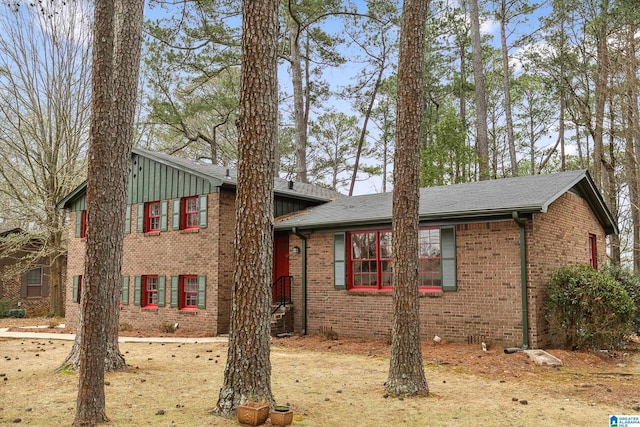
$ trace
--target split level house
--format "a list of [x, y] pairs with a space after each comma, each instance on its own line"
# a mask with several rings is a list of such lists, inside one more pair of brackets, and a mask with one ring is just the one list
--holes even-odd
[[[513, 178], [420, 189], [419, 284], [421, 335], [427, 340], [437, 335], [449, 341], [474, 342], [487, 339], [504, 346], [548, 347], [555, 344], [555, 331], [550, 331], [544, 317], [544, 292], [553, 270], [566, 264], [587, 264], [597, 268], [606, 262], [606, 235], [617, 232], [616, 224], [587, 171], [569, 172]], [[158, 329], [167, 323], [213, 336], [228, 333], [233, 275], [235, 172], [143, 149], [134, 149], [130, 174], [123, 265], [121, 322], [136, 328]], [[391, 193], [347, 197], [316, 186], [275, 179], [274, 203], [274, 310], [284, 303], [282, 330], [295, 333], [322, 333], [331, 329], [340, 336], [389, 338], [392, 322]], [[67, 293], [67, 324], [77, 325], [79, 296], [82, 283], [86, 223], [84, 186], [79, 187], [58, 205], [70, 211]]]
[[[228, 333], [230, 316], [233, 273], [236, 175], [234, 170], [134, 147], [132, 155], [127, 194], [126, 225], [124, 230], [120, 324], [136, 329], [163, 330], [168, 326], [177, 324], [178, 328], [213, 336]], [[76, 327], [78, 322], [87, 228], [86, 197], [86, 181], [58, 203], [58, 207], [69, 211], [69, 226], [65, 318], [67, 326]], [[274, 179], [274, 216], [278, 217], [329, 201], [341, 195], [336, 192], [308, 184]], [[289, 265], [281, 259], [289, 258], [288, 245], [280, 238], [276, 247], [274, 280], [278, 285], [277, 301], [288, 301], [291, 292], [289, 272], [282, 269]], [[293, 307], [289, 304], [287, 318], [291, 318]]]
[[48, 315], [50, 305], [49, 294], [50, 272], [50, 257], [42, 257], [37, 255], [41, 247], [41, 243], [36, 239], [24, 239], [25, 233], [21, 228], [12, 228], [0, 229], [0, 247], [6, 248], [7, 253], [3, 253], [0, 257], [0, 303], [6, 304], [6, 309], [24, 309], [26, 315]]

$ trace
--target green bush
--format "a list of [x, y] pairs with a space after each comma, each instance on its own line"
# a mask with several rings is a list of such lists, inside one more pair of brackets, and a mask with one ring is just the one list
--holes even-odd
[[615, 281], [614, 277], [607, 273], [598, 271], [586, 266], [565, 266], [554, 272], [549, 286], [546, 304], [546, 317], [553, 329], [564, 331], [566, 348], [613, 349], [623, 347], [627, 338], [633, 331], [634, 303], [623, 287]]
[[2, 300], [1, 302], [0, 300], [0, 318], [7, 317], [7, 313], [11, 304], [9, 301]]
[[6, 317], [19, 318], [24, 318], [26, 315], [26, 309], [22, 308], [18, 308], [14, 309], [11, 309], [7, 311], [7, 313]]
[[634, 302], [635, 308], [635, 314], [633, 322], [635, 332], [640, 335], [640, 276], [634, 273], [627, 268], [609, 265], [603, 270], [612, 276], [625, 290]]

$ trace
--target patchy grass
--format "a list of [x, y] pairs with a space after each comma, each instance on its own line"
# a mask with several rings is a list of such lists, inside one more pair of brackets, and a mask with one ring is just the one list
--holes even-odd
[[[562, 419], [562, 425], [606, 425], [609, 414], [638, 414], [640, 373], [639, 354], [632, 352], [618, 358], [609, 358], [586, 353], [552, 352], [566, 363], [562, 369], [536, 366], [521, 353], [505, 355], [500, 347], [484, 352], [476, 345], [445, 344], [436, 346], [427, 343], [424, 348], [425, 369], [431, 393], [428, 397], [399, 399], [386, 396], [383, 385], [388, 371], [388, 345], [380, 341], [339, 339], [329, 340], [314, 336], [277, 339], [272, 340], [272, 387], [277, 403], [290, 405], [294, 412], [294, 426], [483, 426], [509, 425], [530, 426], [551, 425]], [[111, 426], [238, 426], [237, 421], [211, 415], [222, 383], [227, 350], [225, 343], [170, 344], [126, 343], [120, 347], [130, 367], [128, 372], [108, 373], [106, 377], [107, 411]], [[0, 339], [0, 425], [10, 425], [19, 418], [23, 424], [33, 426], [70, 425], [74, 418], [78, 376], [74, 373], [53, 373], [70, 350], [72, 342], [46, 339]]]

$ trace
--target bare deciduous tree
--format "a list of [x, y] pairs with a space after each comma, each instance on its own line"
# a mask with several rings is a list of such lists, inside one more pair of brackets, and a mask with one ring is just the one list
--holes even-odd
[[[85, 152], [89, 124], [91, 23], [85, 18], [90, 11], [85, 2], [71, 2], [67, 6], [47, 5], [53, 13], [44, 13], [38, 8], [0, 5], [0, 70], [0, 194], [3, 200], [0, 221], [18, 226], [30, 232], [25, 238], [31, 239], [35, 234], [43, 244], [35, 257], [46, 256], [51, 258], [50, 301], [50, 314], [60, 316], [64, 314], [63, 259], [65, 251], [64, 214], [56, 209], [56, 203], [82, 181], [85, 170]], [[11, 251], [3, 251], [2, 256], [9, 256]], [[18, 249], [24, 244], [19, 242], [14, 249]]]

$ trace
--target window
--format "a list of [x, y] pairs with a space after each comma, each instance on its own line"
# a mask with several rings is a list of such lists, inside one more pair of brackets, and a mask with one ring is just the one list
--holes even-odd
[[178, 308], [179, 310], [192, 311], [206, 308], [206, 275], [175, 275], [171, 276], [170, 299], [170, 306]]
[[592, 268], [596, 269], [598, 268], [597, 261], [597, 236], [594, 234], [589, 234], [589, 240], [590, 260], [590, 264]]
[[73, 302], [79, 303], [80, 301], [81, 292], [82, 286], [82, 280], [83, 276], [81, 275], [74, 275], [73, 278], [72, 299]]
[[143, 276], [143, 284], [142, 307], [158, 307], [158, 276]]
[[419, 285], [421, 289], [428, 290], [439, 290], [441, 286], [441, 253], [440, 232], [439, 228], [420, 229], [418, 242], [419, 250]]
[[[134, 276], [134, 285], [133, 302], [135, 306], [140, 306], [144, 308], [156, 308], [165, 306], [166, 284], [166, 276], [162, 275], [145, 275], [141, 276]], [[128, 294], [128, 279], [123, 284], [123, 289], [126, 285], [126, 291]]]
[[392, 271], [391, 266], [391, 231], [374, 231], [370, 232], [354, 232], [349, 234], [349, 247], [351, 248], [348, 269], [349, 267], [349, 283], [352, 288], [370, 289], [391, 288]]
[[160, 221], [161, 213], [160, 204], [159, 200], [154, 202], [150, 202], [145, 204], [145, 232], [160, 232]]
[[179, 306], [180, 309], [196, 309], [198, 300], [198, 281], [197, 276], [193, 275], [194, 276], [180, 276], [180, 283]]
[[35, 267], [27, 271], [26, 276], [26, 297], [37, 297], [42, 296], [43, 272], [42, 267]]
[[172, 200], [172, 218], [171, 227], [175, 230], [194, 230], [207, 227], [207, 210], [208, 196], [205, 194], [202, 195], [190, 196]]
[[42, 268], [40, 267], [30, 269], [27, 273], [27, 286], [41, 286], [42, 284]]
[[182, 214], [181, 221], [181, 229], [192, 229], [199, 228], [199, 208], [198, 197], [194, 196], [181, 199], [181, 210]]
[[[345, 233], [335, 233], [334, 238], [334, 289], [345, 289], [345, 281], [349, 290], [392, 290], [392, 236], [390, 230], [368, 230]], [[422, 227], [419, 232], [418, 249], [418, 261], [419, 287], [421, 291], [448, 291], [457, 289], [456, 278], [455, 239], [455, 227]], [[346, 260], [346, 273], [343, 266]], [[344, 255], [346, 250], [346, 259]]]

